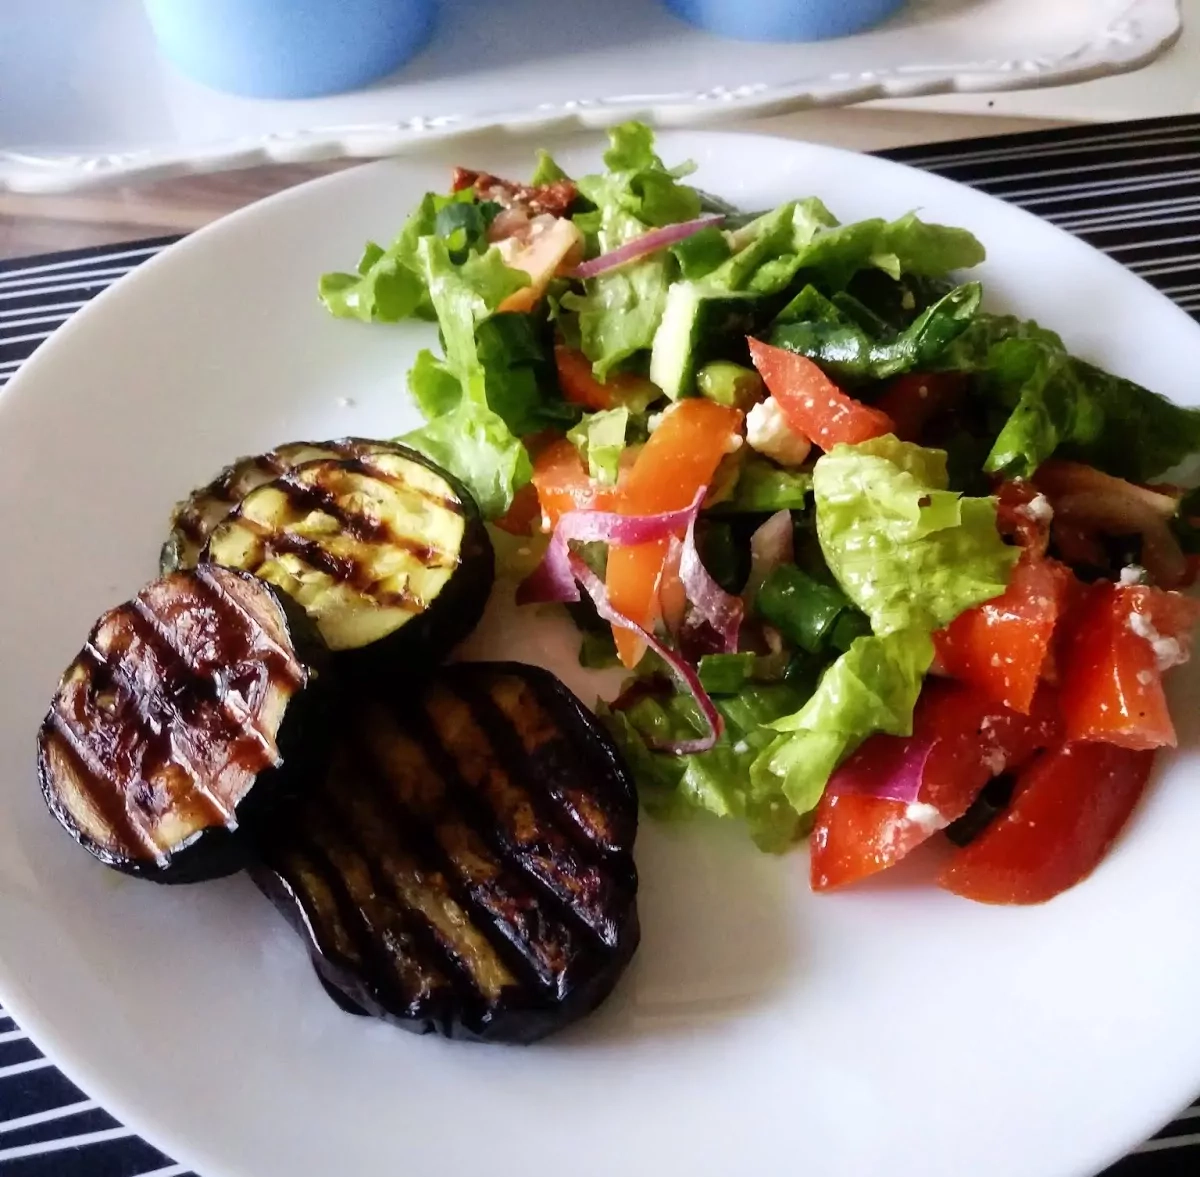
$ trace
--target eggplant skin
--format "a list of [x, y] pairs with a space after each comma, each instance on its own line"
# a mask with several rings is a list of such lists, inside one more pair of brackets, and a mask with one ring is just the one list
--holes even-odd
[[312, 615], [344, 672], [358, 676], [394, 678], [399, 670], [436, 665], [479, 624], [496, 574], [493, 548], [476, 504], [460, 481], [414, 450], [395, 445], [347, 459], [321, 459], [307, 462], [254, 489], [227, 518], [212, 529], [202, 558], [254, 573], [294, 596]]
[[563, 684], [543, 669], [516, 663], [461, 663], [442, 668], [421, 684], [346, 693], [328, 773], [323, 783], [261, 834], [253, 878], [306, 943], [320, 981], [343, 1010], [378, 1017], [410, 1031], [492, 1043], [532, 1043], [586, 1016], [607, 998], [638, 946], [637, 873], [632, 853], [637, 827], [637, 800], [630, 772], [604, 729]]
[[252, 831], [290, 805], [324, 773], [330, 744], [332, 684], [329, 655], [305, 612], [265, 583], [231, 570], [207, 568], [173, 574], [150, 584], [132, 600], [105, 613], [93, 628], [80, 654], [64, 674], [38, 735], [37, 766], [40, 790], [50, 812], [75, 842], [107, 866], [134, 877], [166, 884], [185, 884], [223, 877], [245, 868], [252, 856]]

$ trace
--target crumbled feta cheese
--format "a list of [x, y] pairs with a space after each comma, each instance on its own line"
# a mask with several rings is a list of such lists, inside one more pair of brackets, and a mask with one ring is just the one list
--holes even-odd
[[1118, 583], [1123, 586], [1134, 586], [1144, 584], [1146, 580], [1146, 571], [1141, 565], [1131, 564], [1121, 569]]
[[772, 397], [768, 397], [751, 409], [746, 419], [746, 439], [751, 448], [785, 466], [799, 466], [807, 459], [811, 450], [811, 441], [789, 426], [777, 401]]
[[1039, 493], [1033, 499], [1017, 508], [1017, 513], [1035, 522], [1048, 523], [1053, 519], [1053, 508], [1044, 494]]
[[737, 755], [742, 755], [749, 751], [749, 744], [744, 740], [738, 740], [733, 746], [733, 750]]
[[1137, 680], [1141, 685], [1146, 686], [1150, 685], [1154, 680], [1155, 676], [1153, 672], [1147, 669], [1143, 669], [1137, 673]]
[[1131, 631], [1148, 642], [1155, 656], [1157, 669], [1162, 672], [1186, 661], [1187, 656], [1179, 641], [1171, 637], [1164, 637], [1158, 633], [1149, 617], [1134, 610], [1129, 616], [1128, 624]]
[[947, 823], [941, 812], [934, 806], [921, 802], [913, 802], [907, 805], [905, 812], [906, 819], [918, 825], [926, 832], [931, 834], [945, 827]]
[[724, 449], [725, 454], [732, 454], [737, 452], [741, 448], [743, 441], [742, 435], [736, 433], [732, 433], [727, 440]]

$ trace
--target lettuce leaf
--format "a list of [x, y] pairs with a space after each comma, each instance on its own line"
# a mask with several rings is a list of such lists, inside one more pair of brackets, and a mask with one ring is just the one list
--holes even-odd
[[631, 767], [638, 783], [640, 800], [648, 812], [657, 817], [680, 818], [701, 811], [744, 820], [755, 842], [764, 850], [781, 853], [793, 843], [801, 830], [801, 818], [772, 779], [762, 791], [751, 777], [750, 767], [776, 737], [765, 724], [800, 707], [804, 697], [788, 684], [747, 684], [735, 695], [713, 700], [725, 719], [725, 731], [715, 747], [708, 752], [681, 757], [650, 751], [645, 741], [652, 738], [681, 738], [701, 733], [704, 725], [691, 698], [677, 693], [666, 699], [644, 698], [624, 711], [600, 708], [600, 714]]
[[616, 485], [620, 458], [625, 446], [630, 414], [626, 406], [585, 415], [576, 426], [568, 432], [567, 436], [587, 464], [589, 477], [604, 485]]
[[[688, 168], [668, 170], [653, 150], [653, 132], [641, 123], [628, 123], [610, 129], [610, 147], [604, 157], [607, 172], [579, 179], [579, 191], [595, 208], [575, 218], [598, 252], [608, 252], [655, 227], [692, 219], [700, 212], [700, 197], [695, 190], [678, 182]], [[651, 345], [663, 313], [667, 291], [675, 273], [673, 255], [664, 252], [586, 281], [584, 294], [570, 293], [563, 297], [561, 306], [577, 314], [581, 345], [599, 380], [605, 380], [613, 367]]]
[[531, 479], [529, 455], [509, 424], [489, 403], [489, 378], [477, 340], [477, 331], [504, 298], [529, 282], [527, 274], [507, 267], [496, 249], [470, 256], [460, 265], [453, 264], [446, 241], [429, 235], [418, 242], [417, 253], [423, 279], [438, 320], [446, 355], [440, 362], [429, 352], [420, 353], [409, 382], [421, 409], [432, 416], [427, 425], [401, 438], [455, 475], [468, 487], [486, 518], [494, 518], [506, 512], [517, 490]]
[[755, 759], [750, 770], [751, 786], [755, 796], [783, 798], [798, 817], [809, 814], [816, 806], [833, 771], [866, 738], [877, 731], [901, 736], [911, 734], [913, 709], [934, 653], [931, 635], [923, 629], [907, 629], [880, 636], [862, 636], [824, 673], [814, 694], [802, 708], [769, 724], [777, 734]]
[[[452, 230], [459, 227], [452, 214], [453, 224], [445, 220], [447, 210], [464, 209], [475, 206], [475, 193], [470, 189], [446, 196], [428, 192], [407, 220], [395, 240], [385, 249], [374, 242], [368, 242], [355, 273], [334, 272], [321, 275], [318, 291], [321, 301], [334, 316], [369, 322], [397, 322], [410, 317], [434, 319], [434, 309], [428, 294], [423, 268], [418, 253], [420, 239], [438, 232], [438, 216], [443, 216], [443, 227]], [[459, 244], [466, 245], [465, 237]]]
[[1176, 405], [1161, 395], [1072, 356], [1059, 336], [1031, 321], [981, 313], [935, 362], [939, 369], [975, 373], [982, 394], [992, 406], [1008, 415], [985, 462], [985, 471], [1012, 477], [1031, 477], [1039, 465], [1055, 453], [1088, 463], [1114, 475], [1138, 481], [1151, 481], [1200, 449], [1200, 410]]
[[786, 204], [758, 218], [734, 233], [734, 255], [705, 278], [706, 283], [723, 290], [744, 290], [769, 296], [784, 291], [800, 273], [829, 292], [845, 289], [857, 272], [875, 267], [898, 279], [903, 274], [934, 278], [983, 262], [986, 251], [967, 230], [925, 223], [912, 214], [892, 223], [878, 218], [841, 226], [819, 199], [809, 199]]
[[805, 287], [778, 315], [768, 340], [772, 344], [808, 357], [844, 384], [884, 380], [900, 374], [932, 367], [950, 346], [969, 326], [978, 312], [982, 294], [979, 284], [970, 282], [951, 291], [927, 309], [906, 329], [897, 333], [880, 321], [864, 326], [862, 321], [873, 314], [863, 306], [856, 321], [845, 309], [847, 301], [838, 304], [826, 298], [812, 286]]
[[1088, 463], [1117, 476], [1143, 482], [1153, 479], [1200, 449], [1200, 410], [1182, 407], [1133, 382], [1109, 374], [1043, 341], [1013, 338], [996, 344], [989, 352], [983, 378], [984, 392], [1012, 411], [985, 462], [986, 471], [1013, 477], [1031, 477], [1039, 465], [1056, 452]]
[[568, 174], [561, 168], [548, 151], [539, 148], [536, 153], [537, 162], [530, 182], [532, 186], [539, 186], [570, 178]]
[[813, 473], [818, 538], [830, 570], [851, 601], [868, 616], [877, 637], [915, 628], [929, 633], [949, 623], [963, 610], [1003, 593], [1019, 552], [1003, 542], [996, 529], [996, 505], [991, 498], [969, 498], [947, 490], [946, 453], [899, 441], [890, 435], [854, 446], [840, 445], [817, 461]]

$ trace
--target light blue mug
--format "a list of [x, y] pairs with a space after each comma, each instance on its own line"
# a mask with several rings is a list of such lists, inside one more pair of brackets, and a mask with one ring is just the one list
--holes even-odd
[[903, 7], [905, 0], [664, 0], [668, 9], [689, 22], [718, 35], [736, 39], [758, 41], [816, 41], [850, 35], [864, 30], [883, 21]]
[[189, 77], [217, 89], [258, 98], [292, 98], [313, 97], [359, 88], [394, 70], [424, 46], [435, 24], [437, 0], [144, 0], [161, 52]]

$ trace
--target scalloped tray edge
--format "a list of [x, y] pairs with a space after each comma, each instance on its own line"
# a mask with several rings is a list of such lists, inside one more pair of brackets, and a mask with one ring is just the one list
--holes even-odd
[[804, 79], [784, 85], [718, 85], [706, 91], [588, 98], [489, 115], [440, 115], [415, 117], [401, 122], [322, 127], [229, 141], [201, 149], [155, 148], [123, 153], [43, 156], [0, 150], [0, 191], [31, 194], [57, 193], [137, 179], [150, 180], [269, 164], [284, 164], [344, 158], [375, 158], [418, 149], [427, 144], [490, 131], [525, 134], [602, 128], [633, 117], [662, 126], [693, 126], [738, 117], [777, 115], [826, 106], [845, 106], [878, 99], [913, 98], [947, 93], [1028, 90], [1080, 83], [1145, 68], [1173, 46], [1183, 30], [1179, 0], [1133, 0], [1086, 43], [1053, 57], [971, 62], [954, 68], [917, 66]]

